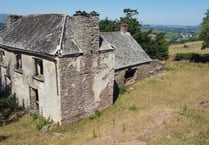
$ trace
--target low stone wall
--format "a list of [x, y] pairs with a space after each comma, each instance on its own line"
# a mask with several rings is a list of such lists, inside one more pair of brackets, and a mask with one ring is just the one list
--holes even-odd
[[[158, 61], [151, 61], [153, 62], [148, 62], [150, 63], [143, 64], [129, 68], [123, 69], [124, 70], [119, 70], [115, 72], [115, 81], [119, 87], [120, 86], [125, 84], [127, 85], [132, 84], [137, 81], [142, 80], [149, 77], [159, 73], [163, 71], [164, 69], [164, 64]], [[134, 75], [131, 79], [127, 81], [125, 77], [126, 73], [128, 69], [136, 69], [136, 71]]]

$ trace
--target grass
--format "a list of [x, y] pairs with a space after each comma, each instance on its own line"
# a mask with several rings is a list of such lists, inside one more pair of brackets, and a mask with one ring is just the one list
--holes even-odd
[[36, 129], [36, 122], [31, 116], [27, 115], [23, 116], [19, 121], [0, 128], [0, 136], [8, 137], [1, 141], [0, 144], [53, 144], [57, 145], [61, 144], [66, 145], [70, 144], [74, 145], [81, 144], [87, 145], [96, 144], [107, 144], [107, 145], [124, 143], [131, 144], [133, 141], [139, 143], [145, 142], [148, 145], [158, 144], [163, 145], [188, 144], [209, 144], [208, 135], [209, 137], [209, 127], [208, 123], [209, 119], [207, 112], [209, 108], [204, 108], [199, 103], [205, 100], [209, 100], [208, 94], [209, 94], [208, 84], [209, 78], [209, 64], [199, 64], [184, 62], [173, 62], [171, 63], [167, 63], [167, 70], [164, 75], [142, 81], [134, 85], [135, 90], [128, 91], [121, 95], [114, 105], [101, 113], [99, 111], [95, 112], [96, 116], [94, 119], [87, 118], [79, 122], [72, 125], [59, 127], [55, 128], [51, 131], [44, 133]]
[[[147, 79], [137, 83], [133, 87], [136, 89], [125, 88], [129, 91], [123, 91], [113, 106], [101, 112], [97, 110], [94, 115], [87, 118], [72, 125], [57, 127], [48, 132], [44, 133], [36, 129], [37, 122], [29, 115], [25, 115], [18, 121], [2, 127], [0, 127], [0, 144], [15, 144], [46, 145], [50, 144], [57, 145], [90, 145], [94, 144], [105, 145], [132, 144], [161, 145], [209, 145], [209, 93], [209, 74], [209, 63], [170, 62], [166, 62], [166, 71], [159, 76]], [[188, 45], [193, 44], [193, 47], [185, 48], [181, 48], [185, 44], [176, 45], [170, 47], [170, 54], [181, 53], [186, 49], [192, 52], [198, 53], [201, 42], [195, 42], [193, 43], [187, 43]], [[200, 53], [207, 53], [209, 50], [204, 50]]]
[[[178, 53], [192, 53], [205, 54], [209, 54], [209, 49], [207, 49], [201, 50], [202, 42], [203, 41], [196, 41], [192, 42], [189, 42], [181, 44], [175, 44], [170, 46], [169, 49], [169, 55], [172, 56], [173, 56]], [[185, 47], [186, 45], [186, 49]]]

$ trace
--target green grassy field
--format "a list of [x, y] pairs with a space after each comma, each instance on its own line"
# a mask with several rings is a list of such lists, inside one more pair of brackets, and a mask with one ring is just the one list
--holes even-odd
[[193, 53], [204, 54], [209, 54], [209, 49], [207, 49], [201, 50], [202, 42], [203, 41], [193, 41], [195, 42], [190, 42], [179, 44], [174, 44], [169, 47], [169, 55], [173, 56], [174, 55], [177, 53], [191, 53], [189, 52]]
[[[79, 122], [72, 125], [57, 127], [46, 133], [37, 130], [36, 125], [37, 121], [33, 120], [31, 116], [26, 114], [18, 121], [2, 127], [0, 127], [0, 144], [23, 145], [43, 145], [98, 145], [209, 145], [209, 72], [209, 64], [182, 62], [167, 62], [165, 72], [157, 76], [149, 78], [139, 82], [134, 85], [129, 87], [125, 93], [118, 98], [114, 105], [102, 112], [101, 116], [97, 116], [93, 118], [87, 118]], [[179, 47], [175, 46], [171, 46], [171, 54], [181, 51]]]

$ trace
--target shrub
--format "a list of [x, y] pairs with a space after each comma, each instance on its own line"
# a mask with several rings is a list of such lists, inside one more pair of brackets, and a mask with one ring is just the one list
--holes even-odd
[[96, 117], [100, 117], [102, 114], [102, 112], [98, 110], [96, 110], [94, 114], [90, 115], [89, 118], [91, 120], [95, 119]]
[[96, 116], [100, 117], [102, 113], [101, 111], [97, 110], [96, 109], [95, 114]]
[[119, 94], [125, 94], [127, 90], [126, 85], [125, 87], [124, 85], [120, 87], [119, 90]]
[[38, 118], [38, 114], [36, 113], [30, 113], [30, 115], [31, 115], [33, 120], [39, 119]]
[[46, 119], [42, 117], [40, 117], [39, 116], [38, 121], [36, 125], [36, 128], [39, 130], [41, 130], [45, 125], [50, 124], [50, 118]]
[[199, 61], [200, 61], [202, 57], [200, 54], [194, 53], [177, 53], [175, 56], [175, 60], [183, 60], [196, 61], [194, 62]]

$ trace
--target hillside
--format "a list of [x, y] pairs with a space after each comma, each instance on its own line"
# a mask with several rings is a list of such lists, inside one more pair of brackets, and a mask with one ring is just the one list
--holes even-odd
[[6, 20], [7, 14], [0, 14], [0, 23], [6, 23]]
[[[60, 145], [116, 145], [178, 145], [185, 144], [200, 145], [198, 144], [209, 145], [209, 130], [208, 126], [209, 118], [209, 93], [208, 84], [209, 78], [208, 74], [209, 70], [208, 63], [171, 62], [166, 62], [166, 69], [164, 73], [139, 82], [134, 85], [127, 88], [124, 94], [120, 94], [118, 99], [113, 106], [107, 109], [106, 110], [72, 125], [57, 127], [50, 131], [45, 133], [36, 129], [37, 120], [33, 120], [31, 116], [27, 115], [23, 116], [19, 121], [10, 124], [6, 126], [0, 127], [0, 144], [41, 144], [45, 145], [49, 144]], [[179, 52], [189, 50], [190, 48], [182, 50], [184, 45], [185, 44], [173, 45], [170, 47], [172, 55]], [[195, 42], [191, 43], [186, 44], [192, 46], [190, 51], [200, 52], [200, 46], [201, 42]]]
[[183, 26], [179, 25], [144, 25], [142, 30], [145, 31], [150, 30], [148, 29], [152, 29], [153, 30], [152, 34], [157, 35], [155, 34], [161, 33], [165, 33], [165, 37], [172, 42], [176, 42], [184, 40], [192, 39], [197, 38], [199, 33], [200, 27], [201, 26], [187, 26], [181, 25]]
[[4, 23], [0, 23], [0, 31], [4, 29], [5, 27], [6, 29], [6, 24]]

